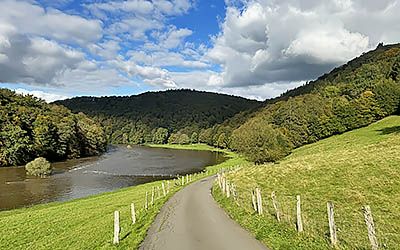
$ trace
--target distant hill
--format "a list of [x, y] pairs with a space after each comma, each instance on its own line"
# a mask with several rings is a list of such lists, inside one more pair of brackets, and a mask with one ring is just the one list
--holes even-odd
[[96, 155], [106, 150], [106, 138], [103, 129], [82, 113], [78, 114], [74, 114], [67, 108], [45, 103], [43, 100], [30, 96], [24, 96], [7, 89], [0, 89], [0, 167], [22, 165], [32, 160], [37, 157], [45, 157], [50, 160], [60, 160], [85, 156]]
[[[229, 95], [189, 90], [171, 90], [156, 92], [149, 92], [138, 95], [117, 97], [113, 96], [109, 97], [79, 97], [55, 102], [70, 109], [75, 112], [83, 112], [93, 117], [104, 125], [110, 137], [111, 142], [118, 143], [123, 143], [166, 142], [172, 133], [180, 132], [175, 139], [182, 142], [187, 140], [188, 138], [197, 141], [198, 134], [201, 129], [208, 128], [225, 120], [241, 112], [257, 108], [261, 103], [257, 101]], [[158, 128], [158, 138], [153, 138], [157, 131]]]

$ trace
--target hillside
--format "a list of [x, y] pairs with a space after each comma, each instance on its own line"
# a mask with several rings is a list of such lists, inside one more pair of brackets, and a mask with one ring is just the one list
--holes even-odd
[[228, 136], [230, 140], [229, 147], [245, 154], [250, 160], [260, 163], [268, 161], [276, 161], [289, 154], [294, 148], [326, 138], [332, 135], [338, 134], [368, 125], [389, 115], [398, 114], [400, 99], [400, 44], [384, 46], [380, 45], [376, 49], [357, 58], [312, 82], [284, 94], [280, 97], [266, 102], [265, 106], [259, 110], [248, 120]]
[[[376, 228], [378, 241], [381, 247], [385, 249], [397, 249], [400, 244], [400, 237], [398, 233], [400, 229], [400, 197], [397, 195], [400, 189], [400, 127], [400, 116], [391, 116], [369, 126], [329, 138], [294, 150], [292, 154], [275, 164], [247, 166], [236, 172], [227, 175], [227, 179], [236, 186], [238, 198], [236, 202], [232, 199], [223, 198], [219, 190], [215, 189], [214, 194], [231, 216], [272, 249], [332, 249], [329, 245], [329, 231], [327, 221], [326, 203], [331, 200], [335, 206], [335, 219], [338, 230], [339, 249], [371, 249], [361, 207], [370, 204]], [[262, 190], [265, 214], [261, 216], [255, 215], [251, 206], [251, 190], [258, 186]], [[301, 195], [304, 232], [300, 235], [296, 231], [296, 195]], [[276, 192], [282, 219], [281, 224], [276, 221], [270, 196], [272, 191]]]
[[104, 151], [106, 146], [106, 140], [103, 129], [83, 114], [74, 114], [64, 107], [48, 104], [37, 98], [30, 96], [25, 96], [19, 95], [12, 91], [5, 89], [0, 89], [0, 167], [12, 165], [12, 166], [24, 164], [35, 158], [40, 156], [45, 157], [50, 160], [60, 160], [70, 158], [75, 158], [85, 156], [96, 155]]
[[[178, 142], [197, 142], [198, 135], [201, 129], [211, 127], [215, 124], [221, 123], [226, 119], [231, 117], [238, 113], [258, 107], [260, 103], [256, 101], [238, 97], [221, 94], [212, 93], [188, 90], [167, 90], [169, 91], [152, 92], [148, 92], [139, 95], [119, 97], [79, 97], [56, 102], [69, 108], [75, 112], [83, 112], [93, 117], [101, 122], [106, 128], [112, 142], [117, 143], [165, 143], [172, 136]], [[159, 129], [156, 138], [153, 137]], [[171, 134], [179, 132], [176, 136]]]

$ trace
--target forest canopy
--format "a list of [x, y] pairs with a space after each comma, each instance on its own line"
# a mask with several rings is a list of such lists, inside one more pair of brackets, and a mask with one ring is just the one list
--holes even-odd
[[149, 143], [184, 143], [197, 142], [200, 131], [221, 123], [239, 113], [258, 108], [262, 103], [257, 101], [223, 94], [212, 93], [183, 89], [179, 90], [171, 90], [155, 92], [149, 92], [138, 95], [118, 97], [79, 97], [56, 102], [57, 104], [61, 104], [75, 112], [83, 112], [89, 115], [102, 124], [108, 136], [109, 142], [114, 143], [130, 143], [134, 144]]
[[95, 155], [99, 154], [106, 150], [106, 138], [103, 129], [91, 119], [82, 113], [74, 114], [64, 107], [46, 103], [42, 100], [29, 95], [25, 96], [17, 94], [10, 90], [4, 89], [0, 89], [0, 167], [22, 165], [38, 157], [43, 157], [51, 161]]

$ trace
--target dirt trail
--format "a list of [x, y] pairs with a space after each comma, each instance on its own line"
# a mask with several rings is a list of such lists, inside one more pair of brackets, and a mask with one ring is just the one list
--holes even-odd
[[225, 250], [256, 250], [261, 249], [265, 250], [268, 249], [259, 242], [235, 222], [229, 218], [213, 199], [210, 191], [213, 183], [214, 177], [210, 177], [196, 182], [186, 187], [174, 195], [163, 207], [153, 223], [140, 249], [149, 250]]

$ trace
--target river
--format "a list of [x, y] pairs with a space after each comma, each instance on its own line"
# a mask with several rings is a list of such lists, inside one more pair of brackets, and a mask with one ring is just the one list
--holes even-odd
[[64, 201], [84, 197], [125, 187], [137, 185], [156, 180], [170, 178], [170, 176], [181, 175], [201, 171], [207, 166], [222, 162], [226, 159], [223, 154], [214, 152], [189, 150], [180, 150], [134, 146], [130, 148], [123, 146], [112, 146], [103, 156], [69, 160], [62, 162], [53, 163], [53, 173], [50, 177], [41, 178], [26, 176], [24, 167], [0, 168], [0, 210], [7, 210], [55, 201]]

